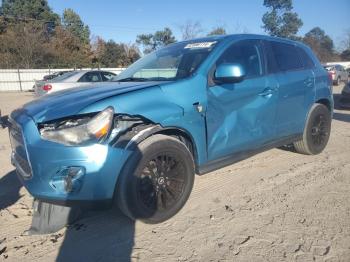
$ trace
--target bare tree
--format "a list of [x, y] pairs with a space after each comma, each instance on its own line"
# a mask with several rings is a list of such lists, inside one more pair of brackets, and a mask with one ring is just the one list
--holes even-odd
[[233, 28], [232, 32], [236, 33], [240, 33], [245, 34], [249, 33], [249, 31], [247, 27], [243, 25], [241, 24], [243, 23], [237, 22], [236, 23]]
[[350, 61], [350, 28], [346, 30], [344, 38], [341, 42], [341, 52], [340, 56], [343, 61]]
[[344, 38], [341, 42], [341, 49], [346, 50], [350, 49], [350, 28], [346, 30], [344, 36]]
[[126, 64], [127, 65], [129, 65], [133, 63], [139, 59], [140, 57], [140, 51], [136, 44], [134, 43], [126, 43], [128, 44], [124, 44], [124, 47], [127, 59]]
[[203, 29], [200, 22], [198, 21], [187, 20], [185, 24], [179, 26], [182, 34], [182, 38], [183, 40], [187, 40], [192, 39], [198, 37], [202, 32], [203, 34]]

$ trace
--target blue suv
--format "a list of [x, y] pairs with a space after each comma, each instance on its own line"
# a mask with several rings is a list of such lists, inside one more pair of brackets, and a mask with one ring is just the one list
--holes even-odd
[[308, 47], [298, 42], [265, 36], [242, 34], [198, 39], [176, 43], [154, 52], [142, 58], [109, 82], [58, 92], [33, 101], [12, 112], [9, 118], [9, 131], [13, 151], [12, 160], [23, 184], [34, 197], [45, 202], [68, 206], [93, 202], [99, 204], [115, 204], [132, 219], [139, 219], [147, 223], [159, 223], [175, 215], [187, 201], [193, 186], [194, 174], [203, 174], [233, 163], [268, 149], [285, 145], [294, 145], [295, 151], [309, 155], [318, 154], [324, 149], [329, 139], [333, 108], [332, 87], [328, 74]]

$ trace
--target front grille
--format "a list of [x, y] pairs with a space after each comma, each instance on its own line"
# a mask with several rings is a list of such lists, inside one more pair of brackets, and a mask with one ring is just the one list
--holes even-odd
[[12, 153], [11, 160], [19, 172], [23, 177], [27, 179], [31, 177], [32, 173], [30, 165], [27, 154], [26, 147], [21, 128], [11, 119], [10, 122], [11, 124], [9, 128], [9, 133], [12, 150]]

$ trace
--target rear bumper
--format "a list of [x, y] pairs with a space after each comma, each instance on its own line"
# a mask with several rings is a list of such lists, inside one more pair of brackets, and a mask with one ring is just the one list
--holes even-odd
[[[23, 144], [16, 142], [12, 142], [13, 149], [12, 158], [12, 162], [15, 166], [21, 182], [33, 197], [43, 201], [66, 206], [79, 205], [109, 205], [113, 197], [116, 183], [123, 166], [131, 152], [120, 148], [116, 148], [109, 145], [95, 144], [90, 146], [80, 147], [71, 147], [43, 140], [33, 120], [23, 113], [11, 115], [12, 120], [20, 127], [23, 139]], [[67, 178], [74, 177], [70, 181], [71, 190], [67, 190]], [[73, 177], [71, 172], [72, 169], [79, 169], [78, 175]], [[11, 133], [13, 128], [10, 127], [10, 136], [14, 136]], [[25, 150], [21, 150], [22, 146]], [[19, 158], [22, 162], [18, 161]]]

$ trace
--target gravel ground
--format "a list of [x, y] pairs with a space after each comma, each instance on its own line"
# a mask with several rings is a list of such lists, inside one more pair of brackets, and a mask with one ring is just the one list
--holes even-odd
[[[134, 223], [115, 210], [90, 212], [82, 220], [54, 234], [39, 236], [26, 236], [22, 233], [29, 228], [31, 221], [31, 205], [32, 199], [28, 193], [19, 183], [13, 168], [9, 161], [10, 147], [6, 130], [0, 130], [0, 261], [129, 261], [234, 261], [350, 261], [350, 112], [336, 109], [334, 117], [329, 145], [323, 153], [317, 156], [306, 156], [279, 149], [274, 149], [233, 165], [200, 177], [197, 176], [192, 194], [186, 205], [178, 215], [162, 224], [148, 225], [138, 222]], [[30, 93], [0, 93], [0, 107], [5, 114], [32, 98]], [[335, 87], [335, 100], [339, 98], [341, 87]]]

